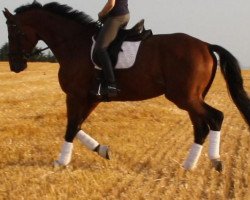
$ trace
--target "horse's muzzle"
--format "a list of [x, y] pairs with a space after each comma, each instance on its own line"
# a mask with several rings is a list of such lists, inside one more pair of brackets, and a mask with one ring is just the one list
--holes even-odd
[[16, 72], [14, 73], [18, 73], [26, 69], [27, 67], [27, 63], [25, 62], [17, 62], [19, 63], [12, 62], [14, 63], [10, 62], [10, 67], [11, 71]]

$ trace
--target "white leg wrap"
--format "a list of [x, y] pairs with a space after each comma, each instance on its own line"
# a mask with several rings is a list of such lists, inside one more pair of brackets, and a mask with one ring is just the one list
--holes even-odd
[[201, 154], [201, 153], [203, 146], [198, 144], [194, 143], [191, 148], [189, 153], [188, 157], [184, 163], [183, 166], [186, 170], [191, 170], [196, 167], [196, 165]]
[[210, 130], [209, 135], [209, 158], [212, 159], [216, 159], [220, 158], [219, 150], [220, 146], [220, 131], [214, 131]]
[[100, 144], [97, 141], [84, 132], [85, 131], [80, 130], [77, 134], [76, 137], [80, 140], [82, 144], [86, 146], [89, 150], [93, 150]]
[[59, 157], [58, 162], [60, 165], [64, 165], [65, 166], [69, 164], [71, 160], [72, 153], [73, 147], [73, 143], [70, 143], [65, 141], [62, 147], [60, 156]]

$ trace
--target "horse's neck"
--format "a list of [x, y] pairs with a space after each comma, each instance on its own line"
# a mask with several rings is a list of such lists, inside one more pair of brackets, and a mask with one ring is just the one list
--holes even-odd
[[89, 43], [91, 35], [93, 35], [95, 31], [93, 27], [86, 27], [73, 21], [66, 19], [56, 15], [44, 13], [39, 13], [34, 19], [33, 26], [42, 41], [44, 41], [52, 51], [59, 60], [63, 56], [67, 56], [66, 52], [70, 53], [71, 52], [75, 52], [76, 48], [79, 51], [85, 51], [90, 49], [90, 43]]

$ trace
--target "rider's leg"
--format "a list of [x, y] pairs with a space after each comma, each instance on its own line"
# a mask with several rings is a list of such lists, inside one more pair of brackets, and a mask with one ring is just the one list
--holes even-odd
[[121, 16], [108, 18], [104, 24], [104, 25], [97, 38], [95, 47], [93, 53], [93, 58], [96, 64], [102, 67], [107, 85], [106, 91], [100, 93], [105, 93], [109, 96], [107, 97], [112, 97], [117, 95], [117, 91], [116, 82], [115, 78], [112, 64], [108, 53], [107, 50], [110, 44], [115, 38], [120, 28], [126, 25], [129, 19], [129, 14]]

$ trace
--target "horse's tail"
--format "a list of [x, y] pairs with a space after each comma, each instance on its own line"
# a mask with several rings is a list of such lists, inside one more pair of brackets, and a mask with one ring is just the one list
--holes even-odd
[[210, 45], [209, 47], [211, 51], [215, 52], [219, 55], [220, 59], [220, 63], [221, 71], [225, 80], [227, 84], [227, 87], [233, 100], [233, 101], [243, 116], [248, 125], [250, 126], [250, 99], [243, 86], [243, 80], [242, 78], [240, 66], [237, 60], [232, 54], [222, 47], [221, 47], [217, 45]]

